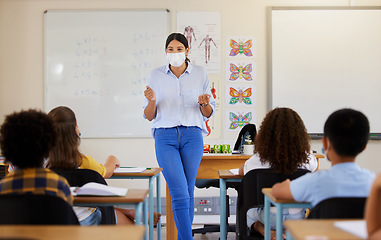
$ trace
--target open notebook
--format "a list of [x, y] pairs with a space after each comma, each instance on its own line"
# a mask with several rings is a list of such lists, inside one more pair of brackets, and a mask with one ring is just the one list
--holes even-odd
[[113, 187], [98, 183], [93, 182], [89, 182], [81, 187], [72, 187], [70, 188], [73, 196], [124, 196], [126, 195], [128, 190], [127, 188]]

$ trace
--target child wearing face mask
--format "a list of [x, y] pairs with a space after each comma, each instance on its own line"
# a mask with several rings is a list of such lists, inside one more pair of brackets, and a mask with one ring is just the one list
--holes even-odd
[[152, 134], [155, 140], [156, 157], [159, 165], [162, 169], [171, 195], [174, 218], [178, 232], [178, 239], [185, 240], [192, 240], [192, 226], [194, 211], [194, 188], [198, 169], [203, 153], [203, 138], [208, 134], [205, 123], [215, 112], [215, 101], [212, 95], [206, 70], [200, 66], [192, 65], [187, 57], [189, 50], [187, 39], [181, 33], [173, 33], [168, 36], [165, 47], [168, 64], [151, 71], [145, 93], [144, 116], [147, 120], [152, 121]]

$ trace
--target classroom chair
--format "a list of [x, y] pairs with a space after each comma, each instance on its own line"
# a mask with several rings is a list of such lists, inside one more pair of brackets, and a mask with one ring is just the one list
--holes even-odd
[[332, 198], [326, 199], [320, 202], [314, 207], [311, 210], [308, 219], [343, 219], [364, 218], [364, 210], [366, 201], [366, 197], [336, 197]]
[[[233, 150], [242, 152], [243, 145], [245, 142], [246, 136], [250, 135], [253, 141], [257, 133], [256, 126], [255, 124], [246, 124], [240, 131], [234, 146]], [[219, 179], [196, 179], [196, 184], [195, 184], [197, 188], [204, 188], [208, 189], [210, 187], [214, 187], [219, 188]], [[220, 225], [215, 225], [205, 224], [204, 227], [191, 230], [194, 236], [195, 233], [200, 233], [205, 234], [208, 232], [220, 232]], [[228, 223], [228, 218], [230, 214], [229, 204], [227, 204], [226, 211], [226, 226], [227, 232], [236, 232], [236, 226]], [[233, 188], [238, 192], [240, 184], [239, 182], [227, 182], [226, 184], [227, 188]], [[226, 195], [226, 202], [229, 203], [229, 195]]]
[[298, 169], [295, 173], [291, 174], [286, 174], [274, 172], [272, 169], [255, 169], [248, 172], [243, 178], [241, 182], [240, 188], [238, 192], [237, 209], [236, 224], [237, 222], [237, 239], [241, 240], [252, 239], [263, 239], [262, 235], [258, 233], [248, 229], [247, 224], [247, 217], [246, 212], [251, 208], [255, 208], [264, 207], [264, 196], [262, 192], [262, 188], [270, 188], [276, 183], [281, 182], [287, 179], [293, 180], [311, 171], [304, 169]]
[[20, 225], [18, 224], [33, 225], [79, 225], [78, 219], [71, 205], [61, 198], [56, 196], [50, 195], [19, 194], [17, 195], [0, 195], [0, 224], [13, 224]]
[[[66, 178], [70, 186], [76, 186], [80, 187], [89, 182], [95, 182], [107, 185], [107, 183], [103, 177], [97, 172], [89, 169], [62, 169], [54, 168], [50, 170], [52, 170], [58, 174]], [[100, 211], [102, 212], [102, 216], [101, 225], [115, 225], [116, 223], [114, 207], [112, 206], [99, 206]]]

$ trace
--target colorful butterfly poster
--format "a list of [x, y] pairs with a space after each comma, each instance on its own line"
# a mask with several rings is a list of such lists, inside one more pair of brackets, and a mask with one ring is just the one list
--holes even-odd
[[256, 77], [256, 66], [255, 61], [240, 60], [230, 60], [226, 61], [226, 77], [227, 81], [234, 82], [247, 82], [249, 83], [255, 81]]
[[233, 110], [229, 110], [229, 108], [226, 112], [227, 116], [226, 117], [226, 127], [228, 131], [237, 131], [241, 130], [242, 127], [250, 123], [255, 122], [255, 110], [249, 109]]
[[255, 85], [251, 84], [242, 84], [240, 85], [234, 84], [226, 86], [226, 95], [225, 100], [226, 98], [226, 103], [231, 106], [254, 106], [256, 102], [255, 95]]
[[242, 58], [249, 57], [255, 57], [255, 46], [256, 42], [254, 37], [235, 36], [231, 36], [226, 38], [226, 45], [227, 49], [226, 51], [229, 57], [244, 57]]

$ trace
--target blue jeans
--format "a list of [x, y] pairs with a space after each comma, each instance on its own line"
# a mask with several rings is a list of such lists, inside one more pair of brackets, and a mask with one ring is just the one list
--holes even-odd
[[100, 225], [102, 218], [102, 214], [101, 212], [97, 207], [96, 210], [93, 212], [86, 218], [81, 221], [80, 220], [80, 225], [86, 226], [93, 225]]
[[192, 225], [194, 214], [194, 190], [197, 173], [203, 153], [203, 145], [202, 130], [197, 127], [191, 127], [180, 126], [171, 128], [159, 128], [154, 131], [156, 157], [159, 165], [163, 170], [163, 174], [171, 194], [174, 219], [178, 232], [178, 240], [188, 240], [192, 239]]

